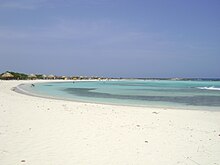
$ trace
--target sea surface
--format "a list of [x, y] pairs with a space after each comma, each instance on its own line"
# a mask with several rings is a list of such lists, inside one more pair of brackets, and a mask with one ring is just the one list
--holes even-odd
[[19, 88], [26, 91], [31, 94], [40, 96], [45, 97], [49, 97], [53, 98], [86, 102], [112, 104], [134, 106], [158, 107], [163, 108], [195, 109], [196, 110], [220, 110], [220, 81], [183, 81], [161, 80], [117, 80], [115, 81], [83, 81], [61, 82], [39, 83], [34, 84], [34, 86], [30, 84], [20, 85]]

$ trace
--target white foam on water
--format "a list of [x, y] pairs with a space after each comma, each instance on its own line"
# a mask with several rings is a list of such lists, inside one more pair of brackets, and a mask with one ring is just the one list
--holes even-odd
[[211, 90], [216, 90], [220, 91], [220, 88], [217, 88], [213, 86], [211, 87], [197, 87], [198, 89]]

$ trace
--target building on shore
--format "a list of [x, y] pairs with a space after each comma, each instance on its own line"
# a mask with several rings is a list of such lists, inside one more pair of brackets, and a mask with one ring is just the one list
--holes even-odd
[[2, 77], [0, 78], [7, 80], [14, 79], [14, 75], [8, 72], [6, 72], [0, 76]]
[[43, 74], [42, 77], [42, 79], [45, 79], [43, 80], [47, 79], [47, 75]]
[[57, 78], [55, 76], [51, 74], [52, 75], [47, 76], [47, 79], [53, 80]]
[[34, 74], [30, 74], [29, 76], [28, 74], [28, 79], [35, 80], [37, 79], [37, 76]]

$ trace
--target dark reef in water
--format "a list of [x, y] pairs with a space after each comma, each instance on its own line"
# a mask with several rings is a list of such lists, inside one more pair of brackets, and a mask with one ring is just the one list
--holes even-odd
[[149, 101], [159, 101], [166, 102], [179, 103], [187, 105], [198, 106], [209, 106], [216, 107], [220, 106], [220, 97], [218, 96], [145, 96], [135, 95], [137, 96], [131, 95], [125, 95], [115, 94], [103, 93], [95, 92], [93, 91], [97, 88], [67, 88], [62, 90], [68, 93], [76, 96], [85, 97], [102, 98], [119, 99], [124, 100], [122, 99], [129, 100]]

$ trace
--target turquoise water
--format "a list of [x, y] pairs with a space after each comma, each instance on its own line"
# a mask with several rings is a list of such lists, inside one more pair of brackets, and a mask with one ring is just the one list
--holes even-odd
[[139, 106], [157, 107], [172, 108], [195, 109], [220, 110], [220, 81], [177, 81], [155, 80], [125, 80], [123, 81], [88, 81], [66, 82], [36, 83], [33, 88], [30, 84], [21, 86], [25, 90], [33, 94], [61, 99], [65, 99], [79, 101], [100, 103]]

